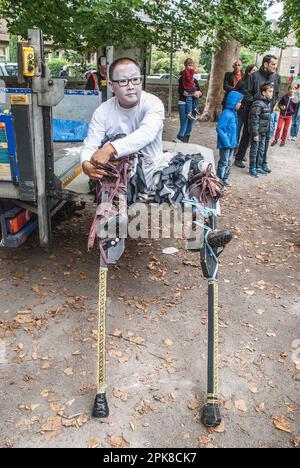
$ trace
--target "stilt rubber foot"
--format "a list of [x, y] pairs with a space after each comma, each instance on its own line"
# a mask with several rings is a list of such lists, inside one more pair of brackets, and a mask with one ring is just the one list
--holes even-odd
[[97, 394], [94, 405], [92, 415], [93, 418], [102, 419], [107, 418], [109, 415], [109, 409], [106, 394]]
[[208, 403], [208, 404], [203, 407], [203, 422], [206, 427], [216, 427], [220, 425], [222, 421], [219, 405], [217, 404]]

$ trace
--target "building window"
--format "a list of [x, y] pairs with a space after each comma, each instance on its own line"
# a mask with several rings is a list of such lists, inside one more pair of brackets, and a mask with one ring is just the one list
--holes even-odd
[[296, 47], [293, 47], [292, 50], [292, 56], [293, 58], [297, 58], [299, 55], [299, 51], [300, 49]]
[[0, 47], [0, 62], [5, 62], [6, 60], [6, 49], [4, 47]]

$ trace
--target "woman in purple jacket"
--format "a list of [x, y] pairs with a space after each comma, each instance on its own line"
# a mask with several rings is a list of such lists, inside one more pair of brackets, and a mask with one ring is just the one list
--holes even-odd
[[275, 146], [278, 142], [281, 135], [281, 147], [285, 146], [285, 144], [288, 133], [292, 120], [293, 116], [296, 111], [296, 105], [293, 99], [294, 97], [294, 89], [291, 84], [288, 88], [288, 93], [282, 97], [278, 104], [280, 111], [280, 115], [274, 141], [273, 141], [271, 146]]

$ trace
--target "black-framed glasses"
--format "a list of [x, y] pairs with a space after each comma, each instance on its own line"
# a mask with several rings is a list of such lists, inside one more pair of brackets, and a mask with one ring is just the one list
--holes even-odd
[[142, 82], [142, 77], [140, 76], [138, 77], [134, 77], [130, 79], [115, 80], [111, 80], [113, 84], [114, 83], [118, 83], [120, 87], [127, 87], [131, 81], [132, 85], [137, 86], [141, 84]]

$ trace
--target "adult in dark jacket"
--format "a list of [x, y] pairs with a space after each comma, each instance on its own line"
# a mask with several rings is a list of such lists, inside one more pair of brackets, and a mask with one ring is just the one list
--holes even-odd
[[[192, 120], [187, 117], [186, 106], [186, 98], [189, 94], [185, 90], [183, 81], [183, 77], [179, 77], [179, 84], [178, 89], [179, 99], [178, 106], [180, 121], [180, 128], [177, 137], [180, 141], [187, 142], [189, 141], [195, 121]], [[198, 80], [194, 79], [195, 86], [196, 90], [195, 97], [199, 98], [202, 96], [202, 92]]]
[[260, 89], [260, 94], [254, 97], [253, 103], [249, 113], [249, 131], [251, 143], [250, 152], [250, 175], [256, 177], [260, 174], [263, 175], [267, 175], [267, 171], [264, 170], [263, 162], [266, 140], [269, 133], [269, 128], [271, 112], [271, 102], [273, 98], [274, 88], [272, 84], [263, 84]]
[[[238, 112], [238, 141], [240, 141], [240, 137], [242, 129], [243, 129], [243, 133], [245, 132], [248, 138], [248, 117], [249, 113], [246, 104], [246, 103], [243, 99], [242, 104], [242, 105]], [[247, 83], [249, 75], [256, 72], [258, 69], [256, 65], [252, 64], [246, 67], [245, 73], [242, 79], [237, 83], [235, 87], [235, 91], [239, 92], [245, 96]]]
[[229, 92], [235, 90], [235, 88], [238, 82], [242, 80], [243, 76], [242, 67], [242, 61], [239, 59], [233, 63], [233, 71], [231, 72], [226, 72], [224, 78], [223, 88], [225, 92], [224, 98], [223, 101], [223, 109], [225, 109], [226, 99]]
[[[274, 89], [274, 94], [270, 105], [271, 107], [271, 112], [273, 112], [274, 106], [279, 101], [280, 81], [280, 76], [276, 73], [277, 67], [277, 58], [272, 55], [266, 55], [263, 59], [262, 65], [260, 69], [254, 73], [250, 74], [245, 89], [245, 94], [246, 112], [249, 112], [255, 96], [260, 95], [260, 88], [263, 84], [268, 83], [272, 84]], [[241, 168], [245, 168], [245, 164], [243, 163], [249, 144], [249, 138], [242, 138], [237, 154], [236, 153], [235, 165]], [[267, 136], [263, 161], [264, 170], [269, 173], [271, 172], [267, 164], [267, 156], [270, 140], [269, 136]]]

